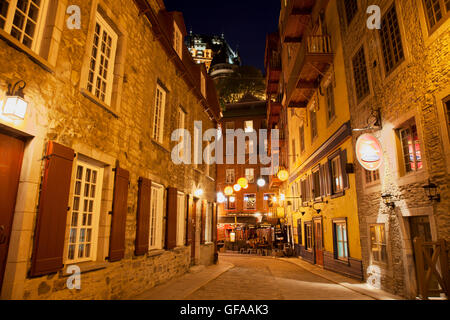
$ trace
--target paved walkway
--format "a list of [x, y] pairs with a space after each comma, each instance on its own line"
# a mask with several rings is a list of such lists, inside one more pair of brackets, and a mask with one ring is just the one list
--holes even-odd
[[359, 282], [312, 265], [297, 258], [279, 258], [239, 255], [221, 254], [219, 265], [207, 267], [195, 267], [190, 273], [148, 291], [134, 298], [138, 300], [362, 300], [385, 299], [400, 299], [380, 290], [374, 290]]

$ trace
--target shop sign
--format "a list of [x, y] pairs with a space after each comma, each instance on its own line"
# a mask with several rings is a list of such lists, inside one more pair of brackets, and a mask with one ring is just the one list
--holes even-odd
[[383, 162], [383, 151], [380, 143], [378, 139], [374, 136], [370, 134], [364, 134], [358, 138], [356, 145], [356, 154], [358, 161], [362, 167], [369, 171], [374, 171], [378, 170], [381, 166]]

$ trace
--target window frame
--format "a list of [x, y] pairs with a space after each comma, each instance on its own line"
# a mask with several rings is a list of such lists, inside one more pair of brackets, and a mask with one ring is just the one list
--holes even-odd
[[183, 36], [181, 31], [176, 22], [175, 20], [174, 23], [174, 42], [173, 44], [174, 48], [178, 55], [180, 59], [182, 59], [183, 45]]
[[359, 10], [358, 1], [359, 0], [354, 0], [354, 4], [356, 5], [356, 9], [353, 13], [352, 11], [353, 16], [349, 17], [349, 7], [346, 5], [349, 4], [348, 0], [343, 0], [344, 9], [347, 25], [348, 27], [353, 22]]
[[304, 224], [304, 234], [305, 240], [304, 242], [306, 251], [311, 252], [313, 251], [314, 244], [313, 239], [313, 225], [312, 221], [305, 221]]
[[[225, 182], [228, 184], [234, 184], [236, 181], [236, 173], [234, 168], [229, 168], [225, 169]], [[230, 182], [232, 180], [228, 180], [229, 175], [228, 173], [232, 171], [233, 172], [232, 177], [233, 175], [233, 180], [234, 181]]]
[[305, 151], [305, 146], [306, 148], [305, 141], [305, 135], [304, 124], [303, 124], [299, 126], [299, 136], [300, 150], [300, 154], [303, 154]]
[[[401, 157], [400, 162], [402, 164], [401, 171], [405, 175], [412, 174], [423, 171], [425, 162], [423, 152], [423, 144], [419, 136], [418, 127], [415, 118], [411, 118], [411, 119], [405, 122], [400, 126], [396, 129], [398, 138], [400, 145], [400, 152]], [[404, 141], [402, 133], [409, 129], [409, 136], [412, 140], [413, 155], [414, 163], [414, 169], [408, 170], [406, 160], [405, 148]], [[419, 142], [420, 153], [420, 157], [421, 161], [418, 161], [417, 157], [417, 153], [415, 141]], [[415, 131], [417, 136], [417, 140], [414, 140], [413, 128], [415, 127]], [[421, 163], [422, 168], [418, 169], [418, 163]], [[412, 156], [408, 153], [408, 157]], [[411, 160], [407, 163], [411, 164]], [[409, 153], [409, 147], [408, 150]]]
[[[243, 202], [244, 208], [244, 210], [249, 211], [256, 211], [257, 209], [257, 194], [255, 193], [247, 193], [249, 194], [244, 194]], [[248, 198], [249, 196], [254, 197], [255, 202], [254, 207], [255, 208], [249, 208], [248, 205], [249, 200], [245, 200], [246, 196]]]
[[[353, 55], [351, 59], [352, 71], [353, 71], [352, 75], [354, 83], [356, 103], [359, 104], [367, 98], [371, 93], [371, 89], [369, 76], [369, 72], [367, 66], [367, 59], [366, 55], [365, 46], [361, 44], [361, 46]], [[362, 85], [363, 88], [367, 87], [367, 90], [359, 93], [359, 89]], [[362, 84], [358, 87], [358, 82]], [[363, 71], [365, 72], [362, 75], [361, 72]], [[362, 55], [362, 57], [359, 56]]]
[[[370, 251], [370, 258], [371, 264], [375, 264], [383, 266], [387, 266], [389, 258], [388, 255], [387, 237], [386, 230], [386, 224], [384, 223], [370, 223], [368, 226], [368, 230], [369, 234], [368, 235]], [[383, 232], [379, 234], [383, 234], [384, 242], [378, 243], [379, 242], [375, 243], [378, 247], [378, 248], [382, 248], [383, 245], [384, 247], [385, 257], [385, 261], [381, 260], [376, 260], [374, 255], [373, 252], [373, 245], [374, 245], [372, 237], [372, 233], [371, 228], [381, 227]], [[380, 252], [380, 257], [382, 256], [381, 254], [382, 250], [378, 252]], [[376, 230], [374, 234], [377, 234]], [[374, 239], [377, 240], [381, 240], [379, 239]]]
[[[317, 118], [317, 111], [313, 110], [315, 109], [311, 109], [309, 110], [310, 118], [310, 122], [311, 128], [310, 132], [311, 136], [311, 144], [318, 138], [319, 134]], [[314, 118], [313, 116], [314, 113]]]
[[[150, 217], [149, 221], [150, 225], [149, 230], [149, 251], [154, 250], [159, 250], [163, 249], [163, 234], [162, 234], [164, 215], [164, 205], [165, 191], [164, 186], [156, 183], [152, 182], [151, 189], [150, 212]], [[152, 238], [152, 225], [153, 221], [155, 223], [154, 230], [154, 235]], [[153, 212], [154, 201], [156, 201], [156, 212]]]
[[[167, 96], [167, 92], [162, 86], [157, 83], [156, 86], [155, 102], [154, 103], [153, 116], [152, 139], [158, 143], [163, 145], [164, 139], [164, 126], [166, 102]], [[158, 106], [158, 93], [161, 92], [161, 98], [159, 101], [162, 101], [159, 107]], [[158, 127], [158, 133], [156, 131]], [[157, 120], [159, 123], [157, 124]]]
[[[254, 126], [254, 121], [252, 120], [247, 120], [245, 121], [244, 122], [244, 132], [246, 133], [250, 133], [255, 131]], [[248, 124], [251, 124], [251, 126], [248, 126]]]
[[337, 117], [336, 112], [335, 98], [334, 91], [334, 86], [332, 82], [326, 87], [326, 93], [325, 93], [327, 109], [327, 125], [330, 126], [334, 121]]
[[186, 202], [186, 197], [185, 193], [178, 191], [177, 196], [177, 227], [176, 242], [178, 247], [181, 247], [185, 245], [186, 241], [186, 212], [187, 214], [186, 206], [187, 200]]
[[[98, 254], [101, 209], [103, 198], [102, 194], [104, 185], [105, 168], [83, 158], [83, 159], [78, 158], [73, 166], [72, 185], [70, 213], [68, 215], [68, 236], [65, 244], [64, 263], [67, 264], [74, 264], [78, 263], [96, 261]], [[84, 241], [84, 245], [91, 244], [90, 257], [78, 258], [76, 257], [78, 252], [79, 244], [79, 235], [78, 231], [84, 227], [80, 223], [83, 214], [82, 203], [86, 196], [82, 195], [85, 190], [85, 176], [86, 168], [92, 171], [97, 170], [97, 180], [94, 200], [98, 200], [93, 204], [91, 230], [91, 242]], [[79, 207], [76, 230], [77, 228], [76, 242], [71, 242], [71, 229], [73, 229], [73, 215], [75, 207]], [[70, 249], [68, 248], [72, 245], [75, 245], [74, 254], [74, 259], [69, 259]], [[78, 180], [78, 169], [81, 165], [83, 169], [82, 178]], [[77, 195], [76, 186], [79, 181], [80, 183], [80, 194]], [[75, 198], [79, 195], [79, 206], [75, 205]], [[87, 219], [85, 228], [87, 231], [88, 216], [85, 218]]]
[[[329, 158], [329, 170], [330, 178], [331, 186], [330, 184], [331, 191], [331, 195], [334, 196], [338, 196], [343, 195], [345, 191], [344, 186], [344, 181], [343, 170], [346, 168], [342, 168], [341, 153], [340, 155], [340, 152], [335, 155]], [[339, 172], [340, 184], [341, 188], [339, 190], [335, 189], [335, 178], [333, 174], [333, 163], [337, 163], [337, 168], [339, 168]]]
[[[439, 6], [442, 13], [442, 17], [438, 22], [436, 19], [436, 23], [432, 26], [431, 25], [427, 9], [426, 0], [420, 0], [422, 4], [423, 12], [424, 17], [426, 22], [428, 32], [428, 36], [432, 34], [443, 25], [450, 16], [450, 9], [446, 9], [446, 5], [444, 0], [438, 0]], [[435, 14], [433, 15], [435, 19]], [[435, 13], [434, 10], [432, 11]]]
[[[334, 259], [337, 260], [341, 261], [348, 262], [350, 257], [349, 246], [348, 227], [347, 218], [338, 218], [332, 220], [333, 228], [333, 232], [334, 254]], [[339, 225], [345, 227], [345, 239], [341, 239], [343, 240], [341, 241], [338, 240], [338, 229], [337, 229]], [[342, 242], [344, 252], [346, 256], [339, 257], [339, 242]]]
[[25, 36], [26, 32], [26, 24], [30, 18], [28, 14], [30, 5], [32, 1], [28, 2], [27, 8], [28, 13], [23, 12], [20, 8], [21, 13], [25, 13], [25, 18], [23, 27], [20, 31], [21, 35], [21, 39], [17, 39], [16, 37], [11, 34], [13, 28], [16, 11], [18, 10], [17, 3], [20, 0], [8, 0], [8, 8], [4, 22], [4, 26], [0, 28], [3, 31], [12, 37], [13, 39], [33, 52], [39, 55], [41, 48], [44, 34], [44, 30], [46, 26], [47, 20], [47, 16], [49, 8], [49, 0], [41, 0], [41, 4], [39, 8], [39, 15], [37, 21], [32, 21], [37, 23], [35, 28], [31, 46], [29, 46], [22, 42], [22, 40]]
[[[311, 180], [313, 184], [312, 187], [312, 195], [314, 200], [320, 200], [322, 197], [322, 190], [320, 170], [320, 166], [316, 166], [312, 171], [312, 178]], [[317, 188], [316, 183], [318, 183], [318, 191]], [[317, 181], [316, 182], [316, 177], [319, 180]]]
[[[256, 183], [255, 178], [255, 168], [245, 168], [245, 176], [249, 184], [253, 184]], [[249, 179], [250, 175], [250, 174], [247, 174], [248, 170], [249, 172], [251, 169], [252, 175], [252, 179]]]

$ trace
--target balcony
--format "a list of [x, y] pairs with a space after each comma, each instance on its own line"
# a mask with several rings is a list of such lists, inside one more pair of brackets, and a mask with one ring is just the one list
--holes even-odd
[[327, 35], [314, 35], [306, 37], [302, 43], [300, 51], [293, 66], [290, 79], [287, 85], [287, 101], [286, 105], [290, 108], [306, 108], [310, 100], [320, 83], [320, 79], [326, 74], [333, 62], [334, 58], [334, 54], [331, 47], [331, 38]]
[[268, 106], [267, 115], [268, 113], [268, 126], [269, 128], [273, 128], [275, 124], [279, 123], [282, 106], [282, 101], [283, 95], [279, 94], [281, 95], [277, 95], [275, 99], [269, 99]]
[[278, 87], [281, 76], [282, 67], [281, 63], [280, 48], [280, 41], [278, 32], [274, 32], [276, 33], [269, 34], [266, 39], [265, 65], [267, 75], [266, 78], [266, 82], [267, 94], [276, 94], [278, 91]]
[[287, 0], [287, 6], [282, 8], [280, 20], [281, 34], [281, 39], [283, 43], [298, 43], [302, 41], [302, 38], [310, 21], [313, 10], [317, 0]]

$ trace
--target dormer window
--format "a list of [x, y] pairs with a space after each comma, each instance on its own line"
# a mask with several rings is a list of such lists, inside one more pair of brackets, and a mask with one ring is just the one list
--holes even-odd
[[181, 59], [182, 55], [182, 47], [183, 37], [181, 32], [177, 24], [174, 21], [174, 48]]

